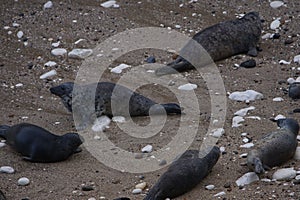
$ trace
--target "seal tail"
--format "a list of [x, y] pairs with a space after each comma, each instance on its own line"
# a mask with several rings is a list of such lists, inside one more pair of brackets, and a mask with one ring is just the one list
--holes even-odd
[[168, 103], [166, 104], [160, 104], [165, 110], [167, 114], [180, 114], [182, 113], [182, 109], [178, 104], [174, 103]]
[[5, 140], [7, 138], [6, 134], [8, 129], [11, 127], [7, 125], [0, 125], [0, 137], [4, 138]]
[[190, 63], [186, 60], [179, 56], [175, 61], [168, 64], [167, 65], [160, 68], [155, 71], [155, 73], [157, 76], [161, 76], [169, 74], [174, 74], [180, 72], [186, 71], [192, 69], [193, 69], [193, 67], [191, 63]]

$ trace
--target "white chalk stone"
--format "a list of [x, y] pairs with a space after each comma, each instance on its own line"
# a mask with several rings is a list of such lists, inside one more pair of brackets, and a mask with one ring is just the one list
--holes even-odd
[[0, 142], [0, 148], [5, 146], [6, 144], [4, 142]]
[[138, 188], [139, 189], [134, 189], [132, 192], [132, 194], [140, 194], [142, 191], [142, 189]]
[[48, 72], [47, 72], [40, 76], [40, 79], [45, 79], [49, 77], [53, 76], [57, 74], [56, 70], [52, 70]]
[[231, 93], [229, 96], [229, 99], [237, 101], [246, 101], [244, 102], [253, 101], [258, 99], [262, 99], [263, 98], [263, 94], [260, 93], [253, 90], [245, 90], [247, 91], [239, 92], [239, 91]]
[[217, 197], [222, 196], [226, 194], [223, 190], [222, 192], [220, 192], [214, 195], [214, 197]]
[[274, 179], [279, 181], [282, 180], [290, 180], [296, 177], [296, 170], [293, 169], [295, 168], [282, 168], [284, 169], [279, 169], [275, 172], [274, 173], [272, 177]]
[[70, 58], [79, 59], [84, 59], [88, 57], [93, 54], [93, 50], [91, 49], [74, 49], [68, 53], [68, 57]]
[[53, 61], [49, 61], [45, 63], [44, 66], [49, 67], [53, 67], [57, 65], [57, 63]]
[[211, 135], [216, 138], [220, 138], [224, 133], [226, 131], [222, 128], [216, 128], [218, 129], [213, 129]]
[[240, 123], [245, 121], [243, 117], [239, 116], [234, 116], [232, 120], [232, 127], [238, 127], [243, 125]]
[[144, 153], [148, 153], [152, 152], [153, 148], [153, 146], [151, 145], [145, 145], [147, 146], [143, 147], [141, 151]]
[[100, 116], [102, 117], [97, 118], [94, 123], [92, 127], [92, 130], [96, 132], [103, 132], [109, 125], [111, 121], [109, 117], [105, 116]]
[[107, 1], [103, 3], [99, 4], [103, 7], [106, 8], [114, 7], [112, 8], [118, 8], [119, 6], [116, 2], [115, 0], [111, 0]]
[[267, 33], [263, 35], [262, 38], [263, 39], [270, 39], [272, 35], [271, 33]]
[[212, 190], [216, 187], [213, 185], [208, 185], [204, 187], [206, 188], [204, 189], [211, 190]]
[[67, 52], [67, 50], [63, 48], [56, 48], [51, 50], [51, 54], [55, 56], [62, 56], [66, 54]]
[[45, 3], [43, 7], [45, 9], [49, 9], [53, 7], [53, 5], [52, 1], [49, 1]]
[[247, 115], [248, 111], [253, 110], [256, 108], [253, 106], [249, 106], [251, 107], [241, 109], [235, 112], [234, 115], [240, 116], [244, 117], [243, 116]]
[[15, 172], [15, 171], [12, 167], [8, 166], [4, 166], [0, 167], [0, 172], [2, 173], [6, 173], [11, 174]]
[[125, 118], [126, 117], [120, 116], [114, 116], [112, 119], [113, 122], [124, 123], [126, 121]]
[[18, 31], [17, 34], [17, 36], [19, 39], [23, 37], [24, 33], [22, 31]]
[[296, 57], [295, 55], [293, 61], [296, 63], [300, 64], [300, 55], [296, 55]]
[[254, 146], [254, 144], [252, 143], [247, 143], [239, 146], [242, 148], [250, 148]]
[[187, 90], [188, 91], [189, 90], [193, 90], [197, 88], [197, 85], [195, 84], [188, 83], [183, 85], [182, 85], [177, 88], [180, 90]]
[[271, 4], [270, 5], [271, 7], [276, 9], [277, 8], [282, 7], [280, 6], [284, 5], [284, 2], [280, 1], [273, 1], [269, 3]]
[[287, 65], [291, 64], [291, 62], [283, 60], [281, 60], [280, 59], [279, 64]]
[[297, 147], [296, 150], [294, 157], [295, 160], [300, 160], [300, 147]]
[[31, 181], [27, 178], [25, 177], [21, 177], [23, 178], [18, 179], [18, 185], [25, 186], [29, 184], [30, 182]]
[[123, 70], [127, 68], [130, 68], [131, 66], [132, 65], [128, 65], [123, 63], [111, 69], [112, 74], [113, 73], [117, 73], [118, 74], [122, 73]]
[[259, 179], [258, 175], [254, 172], [249, 172], [245, 174], [238, 179], [236, 181], [237, 186], [242, 186], [247, 185], [259, 180]]
[[287, 118], [283, 115], [280, 114], [278, 115], [273, 119], [277, 120], [279, 119], [283, 119]]
[[289, 84], [293, 84], [295, 81], [295, 79], [293, 78], [288, 78], [287, 81]]
[[143, 182], [138, 184], [134, 187], [137, 189], [139, 189], [144, 190], [146, 188], [147, 184], [146, 182]]
[[280, 102], [284, 100], [282, 97], [276, 97], [272, 99], [274, 100], [272, 101], [276, 102]]
[[270, 27], [273, 31], [274, 30], [278, 28], [279, 28], [279, 27], [281, 23], [280, 22], [280, 18], [279, 18], [275, 19], [275, 20], [271, 22]]

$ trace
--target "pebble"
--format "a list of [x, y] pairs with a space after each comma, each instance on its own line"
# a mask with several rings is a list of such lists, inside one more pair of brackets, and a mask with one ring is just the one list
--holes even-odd
[[295, 41], [292, 39], [286, 39], [284, 42], [285, 45], [291, 44]]
[[167, 164], [167, 161], [164, 159], [159, 162], [159, 166], [163, 166]]
[[282, 168], [284, 169], [279, 169], [275, 172], [274, 173], [272, 177], [274, 179], [279, 181], [282, 180], [290, 180], [296, 177], [296, 170], [293, 169], [295, 168]]
[[245, 61], [240, 64], [240, 67], [249, 68], [254, 68], [256, 65], [256, 61], [254, 59], [250, 59], [246, 61]]
[[239, 146], [242, 148], [250, 148], [254, 146], [254, 144], [252, 143], [247, 143]]
[[241, 140], [245, 143], [248, 143], [250, 141], [249, 138], [245, 138], [247, 137], [243, 138], [243, 140]]
[[204, 189], [211, 190], [212, 190], [216, 187], [213, 185], [208, 185], [204, 187], [206, 188]]
[[142, 191], [142, 189], [135, 189], [131, 192], [134, 194], [140, 194]]
[[280, 38], [280, 34], [278, 33], [274, 33], [276, 34], [272, 34], [271, 38], [274, 39], [279, 39]]
[[151, 56], [147, 58], [146, 61], [148, 63], [155, 63], [156, 61], [155, 57]]
[[297, 147], [295, 152], [294, 159], [296, 160], [300, 160], [300, 147]]
[[263, 35], [262, 38], [263, 39], [270, 39], [272, 35], [271, 33], [267, 33]]
[[52, 47], [56, 48], [60, 45], [60, 41], [56, 42], [51, 44]]
[[15, 172], [15, 171], [12, 167], [8, 166], [3, 166], [1, 167], [0, 168], [0, 172], [3, 173], [11, 174]]
[[249, 172], [245, 174], [236, 180], [236, 183], [238, 187], [250, 184], [254, 182], [259, 180], [259, 179], [258, 175], [254, 172]]
[[112, 8], [118, 8], [119, 7], [118, 3], [117, 5], [115, 0], [110, 0], [108, 1], [107, 1], [103, 3], [99, 4], [103, 7], [106, 8], [114, 7]]
[[147, 146], [143, 147], [141, 151], [144, 153], [148, 153], [152, 152], [153, 148], [153, 146], [151, 145], [145, 145]]
[[229, 96], [229, 99], [237, 101], [243, 101], [247, 102], [256, 100], [257, 99], [261, 99], [263, 98], [263, 94], [260, 93], [253, 90], [245, 90], [247, 91], [239, 92], [239, 91], [231, 93]]
[[92, 127], [92, 130], [95, 132], [102, 132], [107, 128], [111, 121], [112, 120], [108, 117], [106, 116], [102, 116], [98, 118], [97, 118], [94, 123]]
[[124, 123], [126, 121], [125, 118], [126, 117], [120, 116], [114, 116], [112, 119], [113, 122]]
[[295, 81], [295, 79], [293, 78], [288, 78], [287, 81], [289, 84], [293, 84]]
[[179, 25], [175, 25], [175, 28], [180, 29], [182, 27]]
[[284, 100], [282, 97], [276, 97], [272, 99], [274, 100], [272, 101], [276, 102], [280, 102]]
[[264, 182], [271, 182], [271, 179], [266, 178], [262, 178], [261, 181]]
[[292, 63], [284, 60], [281, 60], [280, 59], [279, 64], [288, 65]]
[[14, 86], [16, 87], [22, 87], [24, 85], [21, 83], [19, 83]]
[[17, 34], [17, 36], [19, 39], [23, 37], [24, 33], [22, 31], [18, 31]]
[[243, 117], [239, 116], [235, 116], [234, 118], [233, 116], [232, 123], [232, 127], [238, 127], [243, 125], [241, 124], [240, 123], [244, 121], [245, 121]]
[[132, 67], [131, 66], [123, 63], [111, 69], [112, 74], [113, 73], [117, 73], [118, 74], [122, 73], [122, 70], [128, 68]]
[[45, 63], [44, 66], [49, 67], [53, 67], [57, 65], [57, 63], [53, 61], [49, 61]]
[[74, 49], [68, 53], [69, 58], [80, 59], [84, 59], [93, 54], [93, 50], [91, 49]]
[[241, 158], [246, 158], [248, 154], [249, 153], [244, 153], [239, 156]]
[[223, 146], [220, 147], [220, 152], [223, 153], [226, 151], [225, 147]]
[[187, 90], [185, 91], [193, 90], [197, 88], [197, 85], [195, 84], [188, 83], [183, 85], [182, 85], [177, 88], [180, 90]]
[[248, 111], [253, 110], [256, 108], [253, 106], [249, 106], [251, 107], [241, 109], [235, 112], [234, 115], [241, 116], [242, 117], [247, 115]]
[[21, 177], [23, 178], [18, 179], [18, 185], [23, 186], [25, 186], [29, 184], [30, 182], [31, 181], [27, 178], [25, 177]]
[[146, 188], [147, 184], [146, 182], [143, 182], [138, 184], [134, 187], [137, 189], [139, 189], [144, 190]]
[[284, 5], [284, 2], [280, 1], [273, 1], [269, 3], [271, 4], [270, 5], [271, 7], [276, 9], [277, 8], [282, 7], [280, 6]]
[[5, 146], [6, 144], [4, 142], [0, 142], [0, 148]]
[[82, 188], [82, 191], [90, 191], [94, 190], [93, 186], [87, 185], [86, 186], [82, 186], [81, 190]]
[[43, 7], [45, 9], [49, 9], [53, 7], [53, 5], [52, 1], [49, 1], [45, 3]]
[[57, 74], [56, 70], [52, 70], [50, 71], [45, 73], [40, 76], [40, 79], [45, 79], [49, 77], [53, 76]]
[[270, 27], [273, 31], [274, 30], [278, 28], [279, 28], [280, 24], [280, 18], [279, 18], [275, 19], [275, 20], [271, 22]]
[[90, 198], [87, 199], [89, 200], [96, 200], [96, 198], [92, 197]]
[[62, 56], [66, 54], [67, 52], [67, 50], [63, 48], [56, 48], [52, 50], [51, 49], [51, 54], [55, 56]]
[[19, 27], [21, 25], [15, 22], [11, 25], [14, 27]]
[[294, 178], [297, 180], [300, 180], [300, 175], [298, 175]]
[[214, 197], [217, 197], [222, 196], [226, 194], [223, 190], [222, 192], [220, 192], [214, 195]]
[[283, 115], [280, 114], [278, 115], [273, 119], [277, 120], [279, 119], [283, 119], [287, 118]]
[[296, 57], [295, 55], [293, 61], [296, 63], [300, 64], [300, 55], [296, 55]]
[[216, 128], [218, 129], [213, 129], [211, 135], [216, 138], [220, 138], [224, 133], [226, 131], [222, 128]]

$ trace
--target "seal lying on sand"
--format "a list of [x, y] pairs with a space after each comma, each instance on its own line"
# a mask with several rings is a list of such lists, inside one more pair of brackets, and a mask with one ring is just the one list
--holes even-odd
[[277, 119], [277, 125], [281, 128], [264, 136], [259, 140], [258, 140], [256, 144], [256, 148], [252, 150], [248, 153], [247, 160], [247, 164], [249, 168], [258, 174], [264, 173], [265, 169], [269, 169], [275, 166], [278, 166], [284, 163], [293, 157], [295, 153], [297, 146], [298, 146], [297, 137], [299, 130], [299, 125], [297, 121], [288, 117], [287, 119]]
[[218, 160], [220, 155], [220, 151], [218, 147], [214, 146], [207, 155], [202, 158], [199, 158], [199, 150], [188, 150], [180, 156], [177, 160], [172, 163], [166, 172], [162, 175], [154, 186], [150, 190], [148, 194], [143, 200], [164, 200], [167, 198], [174, 198], [183, 194], [189, 191], [195, 187], [201, 181], [208, 175]]
[[76, 133], [68, 133], [61, 136], [55, 135], [44, 129], [35, 125], [26, 123], [22, 123], [10, 127], [6, 125], [0, 126], [0, 137], [6, 139], [6, 143], [18, 152], [22, 154], [25, 160], [33, 162], [56, 162], [65, 160], [74, 153], [79, 152], [78, 147], [83, 143], [83, 139]]
[[[129, 89], [123, 86], [119, 85], [109, 82], [99, 82], [96, 87], [95, 96], [95, 110], [97, 117], [104, 115], [111, 116], [115, 115], [128, 116], [128, 114], [131, 116], [148, 116], [151, 107], [151, 114], [161, 114], [165, 112], [168, 114], [181, 114], [181, 109], [179, 105], [175, 103], [158, 104], [152, 100]], [[67, 82], [58, 86], [50, 88], [50, 92], [60, 97], [63, 103], [68, 110], [72, 112], [72, 94], [74, 86], [74, 82]], [[81, 102], [87, 94], [83, 92], [90, 87], [93, 87], [93, 85], [86, 85], [82, 86], [76, 86], [81, 87], [83, 99], [78, 98]], [[83, 106], [84, 101], [81, 103], [77, 103]], [[126, 99], [128, 99], [130, 103], [126, 103]], [[113, 111], [112, 106], [115, 106]], [[74, 104], [74, 98], [73, 101]]]
[[[256, 48], [260, 38], [262, 29], [261, 20], [257, 12], [250, 12], [242, 17], [241, 19], [232, 20], [219, 23], [205, 29], [194, 35], [192, 39], [199, 43], [205, 50], [199, 52], [195, 52], [195, 45], [191, 45], [194, 43], [188, 43], [181, 51], [180, 56], [176, 60], [161, 68], [157, 69], [155, 73], [159, 76], [161, 75], [170, 74], [178, 72], [186, 71], [194, 68], [192, 64], [182, 57], [190, 58], [193, 56], [197, 56], [197, 59], [200, 63], [197, 62], [197, 66], [204, 66], [209, 64], [214, 61], [218, 61], [229, 57], [237, 54], [246, 53], [251, 56], [257, 56], [257, 50]], [[207, 53], [210, 55], [211, 59], [206, 58], [208, 57]]]

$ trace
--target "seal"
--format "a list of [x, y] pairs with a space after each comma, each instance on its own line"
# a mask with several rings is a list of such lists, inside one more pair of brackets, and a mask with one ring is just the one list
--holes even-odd
[[83, 138], [76, 133], [67, 133], [61, 136], [55, 135], [44, 129], [38, 126], [32, 124], [26, 123], [22, 123], [10, 127], [6, 125], [0, 126], [0, 137], [6, 139], [6, 143], [22, 155], [25, 160], [33, 162], [57, 162], [65, 160], [74, 153], [81, 151], [77, 148], [83, 143]]
[[297, 146], [298, 146], [297, 137], [299, 130], [299, 125], [297, 121], [291, 118], [284, 119], [277, 119], [277, 125], [281, 128], [277, 130], [265, 135], [261, 139], [257, 141], [256, 148], [250, 151], [247, 156], [247, 164], [248, 168], [258, 174], [262, 174], [267, 170], [273, 167], [278, 166], [286, 162], [294, 156]]
[[209, 153], [204, 156], [205, 157], [200, 158], [199, 155], [203, 153], [196, 150], [188, 150], [181, 155], [177, 160], [172, 163], [166, 172], [162, 175], [154, 186], [150, 190], [148, 194], [143, 200], [165, 200], [167, 197], [172, 199], [181, 195], [189, 191], [195, 187], [200, 182], [210, 173], [213, 167], [217, 162], [220, 155], [220, 151], [218, 147], [214, 146], [209, 148]]
[[289, 97], [291, 97], [293, 99], [300, 99], [300, 84], [299, 82], [296, 82], [292, 83], [289, 87], [288, 93]]
[[0, 189], [0, 200], [6, 200], [6, 198], [2, 191]]
[[[258, 12], [250, 12], [242, 17], [241, 19], [237, 19], [223, 22], [216, 24], [205, 29], [194, 35], [192, 39], [200, 44], [204, 49], [198, 52], [194, 52], [195, 47], [192, 42], [188, 42], [186, 46], [184, 46], [176, 60], [170, 63], [163, 67], [156, 70], [155, 72], [158, 76], [180, 72], [186, 71], [194, 68], [192, 64], [181, 56], [186, 55], [183, 57], [197, 57], [197, 62], [200, 61], [196, 66], [205, 66], [213, 62], [221, 60], [239, 54], [246, 53], [250, 56], [256, 57], [258, 54], [256, 47], [260, 39], [262, 28], [261, 20]], [[210, 57], [206, 54], [208, 53], [212, 59], [206, 57]]]
[[[158, 104], [154, 101], [123, 86], [114, 83], [108, 82], [99, 82], [96, 87], [95, 102], [95, 112], [97, 117], [104, 115], [111, 117], [115, 115], [118, 116], [128, 116], [128, 112], [130, 116], [148, 116], [150, 113], [151, 108], [151, 114], [161, 114], [166, 112], [168, 114], [181, 114], [181, 108], [177, 103]], [[51, 93], [60, 97], [65, 107], [72, 113], [72, 104], [76, 103], [76, 99], [79, 99], [78, 105], [81, 106], [85, 102], [82, 102], [85, 97], [89, 94], [85, 93], [86, 89], [91, 88], [96, 85], [89, 84], [91, 85], [78, 86], [83, 93], [79, 95], [83, 98], [74, 97], [73, 95], [74, 82], [67, 82], [60, 85], [49, 88]], [[127, 99], [129, 99], [129, 105], [123, 102]], [[114, 110], [111, 109], [114, 104], [115, 106]]]

